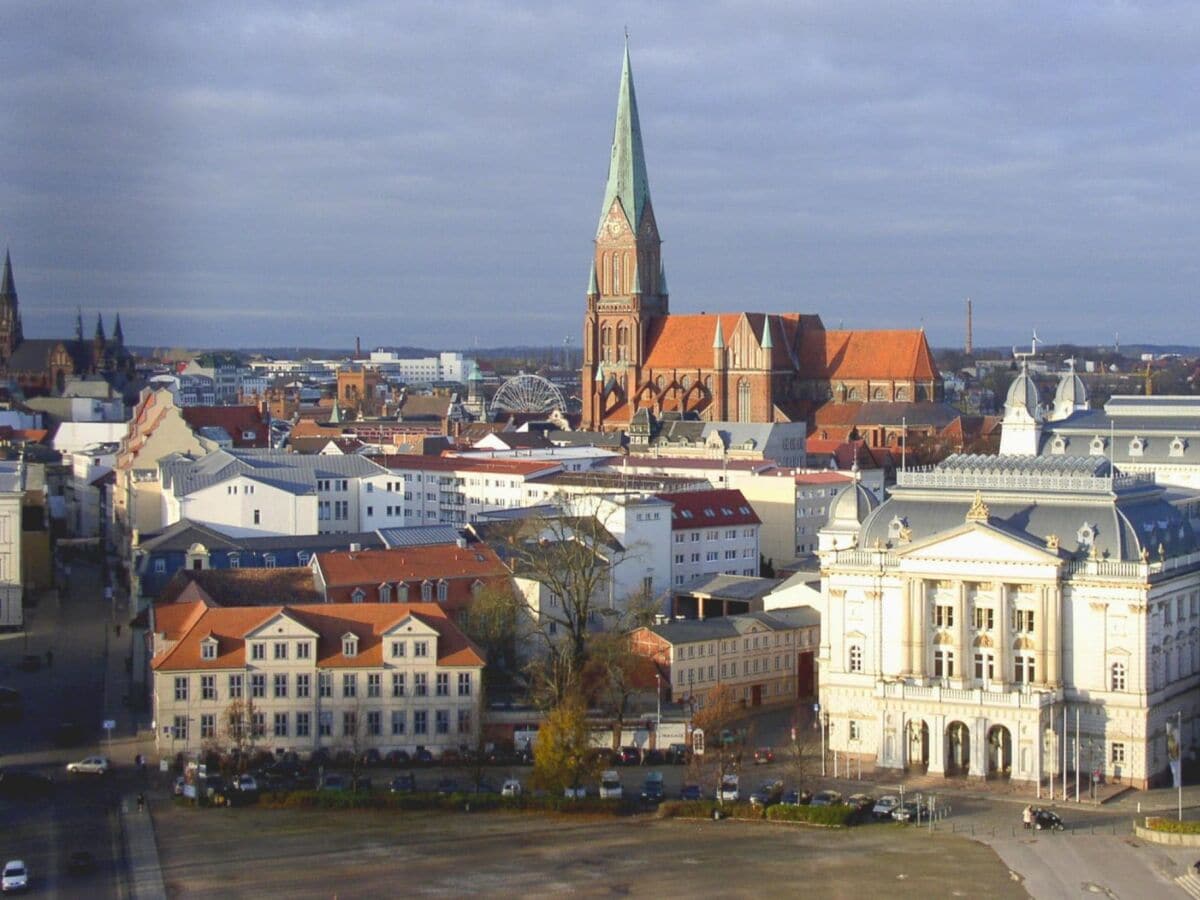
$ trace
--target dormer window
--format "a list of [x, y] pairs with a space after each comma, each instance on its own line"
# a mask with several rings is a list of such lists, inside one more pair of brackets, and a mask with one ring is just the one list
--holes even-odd
[[1128, 453], [1131, 457], [1136, 456], [1140, 457], [1144, 454], [1145, 442], [1142, 438], [1136, 436], [1130, 440]]
[[342, 652], [345, 657], [349, 658], [356, 657], [358, 652], [358, 636], [348, 633], [342, 636]]
[[889, 539], [896, 540], [900, 539], [907, 525], [906, 519], [900, 516], [894, 516], [888, 524], [888, 533]]
[[352, 603], [362, 603], [365, 599], [365, 592], [360, 588], [356, 588], [351, 595]]
[[1183, 457], [1187, 446], [1187, 440], [1177, 436], [1171, 442], [1169, 452], [1170, 457]]
[[448, 582], [442, 578], [437, 584], [437, 598], [439, 602], [444, 603], [448, 598]]
[[421, 584], [421, 600], [427, 602], [432, 600], [433, 592], [433, 583], [427, 580]]
[[391, 597], [392, 589], [390, 584], [384, 583], [378, 587], [379, 603], [387, 603], [391, 602]]
[[1105, 440], [1097, 435], [1092, 440], [1090, 444], [1090, 455], [1097, 456], [1104, 455], [1105, 451]]
[[1096, 535], [1096, 530], [1094, 526], [1085, 522], [1079, 529], [1076, 536], [1079, 544], [1085, 547], [1090, 547], [1094, 542]]
[[1065, 454], [1067, 445], [1067, 441], [1063, 436], [1059, 435], [1055, 436], [1051, 444], [1051, 450], [1052, 454], [1061, 455]]
[[274, 554], [264, 554], [264, 568], [272, 568], [276, 567], [276, 558]]
[[201, 658], [204, 660], [215, 660], [217, 657], [217, 641], [210, 637], [205, 639], [201, 643]]
[[409, 594], [409, 589], [407, 583], [399, 583], [396, 587], [396, 601], [402, 603], [408, 602]]

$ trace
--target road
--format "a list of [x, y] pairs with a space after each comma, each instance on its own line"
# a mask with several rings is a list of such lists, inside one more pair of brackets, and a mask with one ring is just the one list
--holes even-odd
[[[16, 688], [22, 692], [25, 714], [21, 722], [0, 724], [0, 766], [40, 771], [56, 780], [53, 799], [30, 801], [0, 800], [0, 854], [4, 859], [21, 858], [27, 863], [36, 892], [52, 896], [101, 898], [118, 896], [121, 854], [116, 809], [119, 792], [133, 787], [135, 775], [129, 770], [106, 778], [65, 776], [65, 763], [96, 751], [103, 752], [101, 727], [104, 707], [104, 673], [108, 661], [106, 641], [116, 638], [110, 628], [111, 612], [104, 605], [96, 569], [75, 564], [72, 585], [59, 602], [44, 598], [29, 611], [27, 633], [0, 637], [0, 685]], [[74, 850], [89, 850], [98, 862], [95, 873], [74, 877], [66, 872], [67, 855]], [[80, 746], [62, 748], [53, 741], [56, 728], [63, 722], [75, 723], [85, 731]], [[37, 672], [22, 672], [17, 666], [23, 655], [37, 653], [43, 665]], [[46, 666], [46, 650], [53, 652], [53, 665]]]

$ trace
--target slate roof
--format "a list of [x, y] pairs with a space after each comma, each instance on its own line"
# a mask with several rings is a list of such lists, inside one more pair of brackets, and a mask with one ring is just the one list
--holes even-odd
[[439, 544], [454, 544], [462, 537], [462, 533], [453, 525], [426, 525], [379, 529], [378, 536], [386, 548], [408, 547]]
[[[235, 448], [267, 447], [269, 442], [268, 428], [256, 406], [189, 406], [179, 409], [183, 418], [193, 430], [199, 431], [204, 428], [221, 428], [228, 434]], [[243, 435], [251, 433], [255, 436], [249, 439]]]
[[208, 599], [212, 605], [224, 607], [240, 607], [287, 603], [317, 603], [324, 599], [314, 586], [312, 572], [308, 566], [293, 567], [181, 570], [174, 575], [160, 594], [159, 603], [171, 604], [183, 599]]
[[689, 594], [720, 599], [751, 601], [759, 599], [774, 590], [779, 583], [779, 579], [761, 578], [757, 577], [720, 574], [718, 575], [702, 575], [687, 584], [675, 589], [674, 593], [682, 595]]
[[[820, 623], [818, 614], [816, 622], [809, 621], [810, 615], [798, 615], [790, 610], [775, 610], [768, 612], [754, 612], [729, 616], [700, 619], [681, 619], [649, 626], [649, 630], [667, 642], [674, 645], [731, 638], [744, 634], [756, 624], [766, 626], [770, 631], [788, 630]], [[805, 606], [798, 609], [810, 609]]]
[[309, 455], [289, 453], [281, 450], [236, 450], [219, 450], [195, 460], [177, 455], [166, 458], [160, 462], [164, 489], [172, 490], [178, 497], [242, 476], [296, 494], [315, 494], [317, 479], [353, 478], [384, 474], [385, 469], [361, 455]]
[[351, 533], [326, 533], [306, 535], [277, 535], [234, 538], [208, 525], [183, 519], [155, 534], [144, 538], [138, 548], [148, 553], [189, 550], [194, 543], [202, 543], [208, 550], [219, 549], [242, 550], [250, 552], [266, 552], [292, 549], [313, 552], [344, 549], [356, 543], [365, 548], [380, 548], [386, 545], [378, 532]]

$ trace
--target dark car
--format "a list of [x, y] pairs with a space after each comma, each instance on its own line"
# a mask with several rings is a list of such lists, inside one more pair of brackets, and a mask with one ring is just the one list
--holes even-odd
[[768, 747], [760, 747], [754, 751], [754, 763], [757, 765], [770, 763], [774, 761], [774, 754], [772, 749]]
[[764, 781], [756, 790], [751, 793], [750, 799], [751, 805], [764, 807], [769, 806], [780, 801], [783, 791], [783, 786], [781, 782], [777, 781]]
[[353, 778], [351, 784], [351, 790], [358, 792], [370, 792], [372, 789], [372, 781], [369, 776], [360, 775]]
[[833, 790], [823, 790], [818, 792], [812, 797], [811, 806], [828, 806], [841, 804], [843, 801], [842, 795], [837, 791]]
[[456, 780], [449, 778], [442, 778], [437, 784], [435, 789], [436, 793], [443, 796], [447, 796], [459, 792], [460, 788]]
[[644, 783], [641, 790], [640, 795], [642, 801], [648, 803], [656, 804], [661, 802], [664, 798], [663, 781], [661, 777], [655, 778], [648, 778]]
[[812, 795], [809, 791], [802, 789], [790, 789], [784, 793], [780, 801], [784, 805], [792, 806], [809, 805], [812, 799]]
[[631, 746], [623, 746], [617, 752], [617, 762], [622, 765], [637, 765], [640, 761], [640, 753], [637, 747]]
[[687, 745], [680, 743], [673, 743], [668, 746], [665, 755], [665, 762], [674, 765], [683, 765], [688, 762], [689, 752]]
[[920, 823], [922, 821], [927, 820], [928, 814], [927, 807], [920, 801], [906, 801], [895, 809], [891, 815], [895, 821]]
[[382, 764], [383, 760], [382, 756], [377, 749], [372, 748], [363, 752], [361, 760], [363, 765], [370, 767], [378, 766]]
[[467, 786], [463, 793], [481, 795], [500, 795], [500, 788], [493, 783], [487, 780], [483, 780], [476, 784]]
[[414, 793], [417, 789], [415, 775], [411, 773], [404, 773], [393, 778], [389, 784], [389, 790], [393, 793]]
[[50, 778], [39, 773], [30, 771], [6, 769], [0, 772], [0, 797], [23, 800], [47, 798], [52, 794], [54, 789], [54, 783]]
[[320, 790], [342, 791], [347, 789], [346, 781], [343, 776], [337, 773], [326, 773], [323, 777], [319, 786]]
[[415, 753], [414, 757], [414, 761], [421, 764], [429, 765], [433, 764], [434, 760], [432, 752], [425, 748], [418, 748]]
[[696, 784], [686, 784], [681, 787], [680, 799], [686, 801], [698, 801], [702, 799], [702, 793], [700, 785]]
[[406, 766], [410, 764], [412, 760], [409, 753], [404, 750], [394, 750], [389, 752], [385, 758], [386, 764], [390, 766], [397, 767]]
[[1058, 831], [1063, 831], [1065, 826], [1060, 817], [1055, 813], [1049, 810], [1039, 809], [1034, 812], [1033, 822], [1035, 829], [1039, 830]]
[[68, 856], [67, 863], [67, 868], [68, 872], [74, 875], [82, 875], [92, 872], [96, 866], [96, 861], [92, 853], [84, 850], [72, 851]]

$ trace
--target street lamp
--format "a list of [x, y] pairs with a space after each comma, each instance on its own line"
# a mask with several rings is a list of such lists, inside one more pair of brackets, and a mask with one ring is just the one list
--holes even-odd
[[655, 748], [660, 750], [661, 710], [661, 675], [657, 672], [655, 673], [656, 687], [656, 716], [655, 739]]

